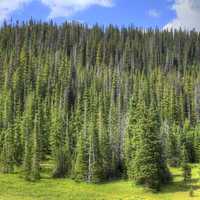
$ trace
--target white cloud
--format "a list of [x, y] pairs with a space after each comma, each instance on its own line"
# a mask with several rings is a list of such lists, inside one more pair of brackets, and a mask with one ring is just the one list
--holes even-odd
[[154, 9], [151, 9], [148, 11], [148, 15], [151, 17], [156, 18], [160, 17], [160, 12]]
[[96, 5], [106, 7], [110, 7], [113, 5], [113, 1], [111, 0], [41, 0], [42, 3], [50, 8], [51, 12], [50, 13], [49, 18], [62, 17], [67, 17], [74, 14], [75, 13], [88, 8], [91, 6]]
[[194, 28], [198, 31], [200, 31], [200, 0], [174, 0], [174, 4], [173, 4], [172, 8], [176, 13], [176, 18], [174, 19], [163, 28], [165, 29], [178, 28], [182, 27], [181, 28], [188, 30], [194, 29]]
[[0, 22], [1, 22], [9, 17], [10, 13], [11, 13], [16, 10], [19, 9], [25, 4], [31, 1], [32, 0], [0, 0]]
[[[88, 8], [91, 6], [96, 5], [98, 6], [109, 7], [113, 6], [113, 0], [40, 0], [42, 4], [48, 7], [49, 7], [50, 11], [48, 18], [63, 17], [67, 17], [74, 14], [75, 13]], [[35, 0], [0, 0], [0, 23], [4, 20], [9, 18], [10, 14], [17, 10], [21, 9], [26, 3], [30, 3], [32, 1], [37, 1]]]

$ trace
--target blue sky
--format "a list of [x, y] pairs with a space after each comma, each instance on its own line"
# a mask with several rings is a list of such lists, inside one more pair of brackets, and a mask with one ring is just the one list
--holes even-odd
[[19, 20], [20, 21], [25, 21], [31, 18], [31, 17], [36, 20], [48, 21], [51, 19], [58, 23], [62, 23], [66, 20], [75, 20], [92, 25], [93, 24], [98, 23], [102, 25], [107, 25], [111, 23], [120, 26], [126, 26], [132, 24], [136, 26], [142, 27], [177, 28], [181, 27], [187, 29], [192, 29], [194, 28], [200, 32], [200, 24], [198, 20], [200, 17], [200, 0], [0, 0], [0, 22], [1, 24], [5, 19], [10, 21], [11, 17], [13, 21]]

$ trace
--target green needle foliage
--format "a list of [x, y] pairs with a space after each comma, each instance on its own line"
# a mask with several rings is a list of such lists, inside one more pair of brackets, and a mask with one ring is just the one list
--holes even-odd
[[[98, 183], [120, 178], [126, 178], [155, 190], [160, 190], [161, 186], [168, 183], [171, 178], [167, 165], [178, 167], [182, 164], [185, 180], [189, 176], [188, 163], [196, 163], [200, 161], [200, 56], [200, 34], [194, 31], [188, 32], [180, 30], [172, 31], [161, 31], [157, 29], [142, 30], [134, 27], [120, 28], [112, 26], [102, 27], [96, 25], [92, 27], [74, 22], [58, 25], [51, 23], [31, 22], [13, 25], [5, 23], [0, 29], [0, 170], [4, 173], [10, 173], [15, 172], [15, 167], [22, 167], [25, 180], [35, 181], [40, 179], [43, 162], [49, 159], [53, 164], [52, 177], [57, 178], [69, 177], [79, 181]], [[187, 162], [184, 161], [184, 155], [187, 155]]]

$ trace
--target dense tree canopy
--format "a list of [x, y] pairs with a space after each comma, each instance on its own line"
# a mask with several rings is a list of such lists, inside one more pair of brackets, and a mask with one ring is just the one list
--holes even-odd
[[121, 177], [127, 177], [137, 182], [158, 190], [162, 184], [167, 183], [170, 179], [170, 175], [167, 165], [178, 166], [182, 164], [182, 148], [189, 162], [199, 162], [200, 158], [200, 63], [200, 34], [194, 31], [186, 32], [181, 30], [169, 31], [161, 31], [157, 29], [142, 30], [134, 27], [120, 28], [111, 25], [105, 28], [97, 25], [92, 27], [74, 22], [61, 25], [31, 21], [27, 23], [11, 25], [5, 23], [0, 30], [0, 161], [1, 171], [5, 173], [13, 172], [16, 166], [22, 166], [24, 177], [28, 180], [36, 180], [40, 178], [41, 162], [47, 159], [52, 159], [54, 163], [53, 177], [71, 177], [78, 181], [94, 182], [95, 183]]

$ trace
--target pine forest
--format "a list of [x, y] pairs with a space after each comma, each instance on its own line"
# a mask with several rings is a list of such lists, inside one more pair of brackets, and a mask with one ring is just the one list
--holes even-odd
[[103, 183], [120, 179], [129, 180], [137, 184], [157, 191], [174, 180], [169, 167], [182, 167], [185, 183], [191, 179], [191, 163], [196, 164], [200, 162], [200, 33], [195, 31], [147, 29], [142, 29], [132, 26], [121, 28], [112, 25], [105, 27], [97, 25], [91, 26], [75, 22], [66, 22], [60, 26], [52, 22], [51, 23], [31, 21], [13, 25], [5, 22], [0, 29], [0, 171], [4, 174], [14, 173], [19, 167], [21, 178], [31, 182], [40, 180], [43, 167], [42, 163], [49, 162], [53, 163], [53, 168], [50, 172], [52, 178], [69, 178], [77, 182], [96, 183]]

